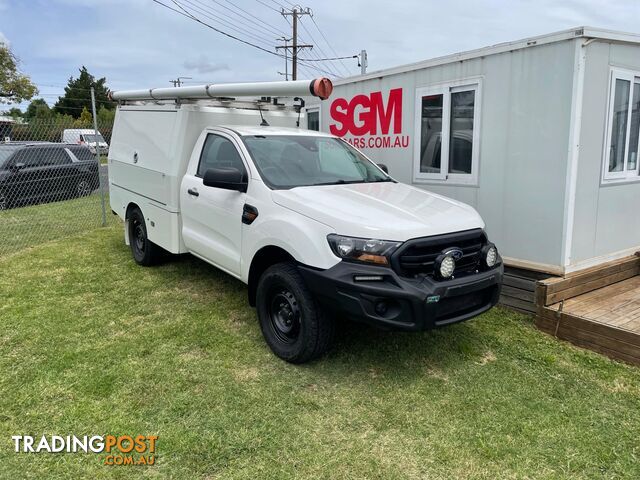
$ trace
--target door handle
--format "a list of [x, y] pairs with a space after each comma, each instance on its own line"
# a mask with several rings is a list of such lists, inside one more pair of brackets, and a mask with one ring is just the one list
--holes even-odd
[[191, 188], [187, 190], [187, 192], [188, 194], [196, 197], [199, 196], [199, 192], [195, 188]]

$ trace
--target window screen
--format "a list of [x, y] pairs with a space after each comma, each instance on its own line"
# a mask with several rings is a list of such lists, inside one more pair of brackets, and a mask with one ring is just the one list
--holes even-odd
[[449, 173], [471, 174], [472, 170], [473, 136], [474, 120], [475, 90], [456, 92], [451, 94], [450, 143], [449, 152]]
[[439, 173], [441, 166], [441, 147], [442, 131], [443, 109], [443, 94], [422, 97], [422, 108], [421, 121], [422, 125], [421, 132], [421, 142], [420, 171], [428, 173]]

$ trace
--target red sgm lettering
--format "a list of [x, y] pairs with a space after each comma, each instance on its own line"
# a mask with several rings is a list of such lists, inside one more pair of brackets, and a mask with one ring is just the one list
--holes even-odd
[[342, 137], [349, 133], [355, 136], [374, 135], [378, 134], [378, 123], [380, 128], [381, 134], [388, 135], [393, 122], [393, 134], [400, 134], [402, 130], [402, 88], [390, 89], [385, 107], [382, 92], [372, 92], [369, 96], [362, 94], [355, 95], [349, 102], [344, 98], [338, 98], [331, 103], [330, 110], [330, 115], [333, 122], [329, 125], [330, 132], [334, 135]]

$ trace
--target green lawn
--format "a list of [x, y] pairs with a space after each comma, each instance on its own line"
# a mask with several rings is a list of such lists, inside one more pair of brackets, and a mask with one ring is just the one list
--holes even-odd
[[[341, 327], [338, 344], [324, 360], [302, 366], [291, 366], [274, 357], [265, 345], [242, 284], [193, 258], [183, 257], [151, 270], [136, 266], [122, 240], [121, 227], [111, 226], [0, 258], [0, 478], [139, 477], [248, 479], [461, 478], [640, 478], [640, 371], [557, 341], [535, 330], [530, 318], [498, 308], [473, 321], [432, 332], [400, 334], [352, 326]], [[157, 465], [145, 467], [105, 467], [102, 454], [14, 454], [11, 434], [158, 434]]]
[[[98, 190], [91, 195], [86, 197], [9, 209], [4, 211], [0, 211], [0, 257], [9, 254], [53, 240], [64, 238], [88, 230], [92, 230], [102, 225], [102, 212], [100, 196]], [[107, 222], [111, 224], [115, 223], [109, 204], [108, 195], [105, 200]]]

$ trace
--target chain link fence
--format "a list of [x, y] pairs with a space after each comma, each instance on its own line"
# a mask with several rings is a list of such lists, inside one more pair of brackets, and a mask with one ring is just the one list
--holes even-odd
[[112, 122], [97, 125], [97, 133], [92, 122], [66, 118], [34, 119], [22, 122], [0, 120], [0, 256], [109, 224], [116, 221], [109, 208], [107, 158], [112, 128]]

